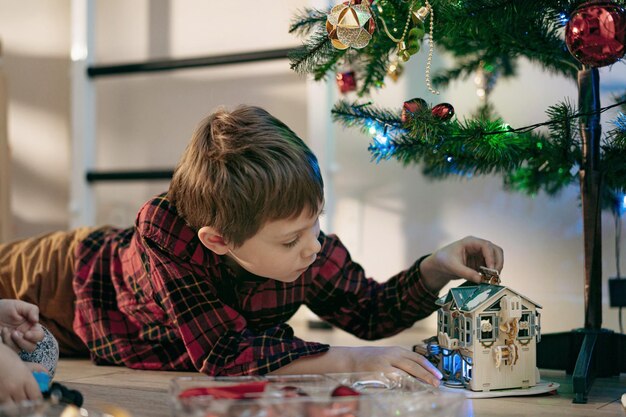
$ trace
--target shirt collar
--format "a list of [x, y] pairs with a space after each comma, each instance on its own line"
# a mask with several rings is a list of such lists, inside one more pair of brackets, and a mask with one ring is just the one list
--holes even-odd
[[199, 265], [206, 265], [210, 263], [217, 263], [221, 260], [218, 255], [206, 248], [200, 241], [195, 230], [188, 225], [183, 218], [179, 216], [176, 209], [167, 198], [164, 193], [146, 202], [138, 213], [135, 225], [138, 233], [142, 238], [147, 239], [174, 256]]

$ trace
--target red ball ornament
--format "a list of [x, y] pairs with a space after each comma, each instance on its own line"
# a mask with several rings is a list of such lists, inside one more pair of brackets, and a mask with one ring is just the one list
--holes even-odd
[[583, 4], [574, 10], [566, 27], [565, 38], [567, 46], [571, 54], [581, 63], [593, 67], [600, 67], [612, 64], [621, 59], [626, 52], [626, 13], [624, 8], [610, 1], [591, 1]]
[[404, 124], [409, 121], [415, 113], [424, 109], [428, 108], [428, 105], [426, 101], [420, 98], [414, 98], [403, 103], [401, 115], [401, 120]]
[[336, 74], [336, 82], [340, 92], [343, 94], [353, 91], [356, 91], [357, 87], [356, 77], [354, 71], [347, 71], [341, 72]]
[[441, 120], [445, 121], [449, 120], [454, 116], [455, 112], [454, 108], [451, 104], [447, 103], [440, 103], [433, 107], [430, 113], [435, 117]]

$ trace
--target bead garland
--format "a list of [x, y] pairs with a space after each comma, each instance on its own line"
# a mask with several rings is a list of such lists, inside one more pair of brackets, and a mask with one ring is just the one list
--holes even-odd
[[438, 91], [433, 89], [430, 76], [432, 60], [434, 48], [433, 30], [434, 24], [434, 11], [428, 0], [425, 0], [425, 4], [428, 9], [430, 13], [429, 38], [429, 49], [427, 61], [426, 65], [425, 78], [426, 83], [428, 90], [433, 94], [438, 95], [441, 93]]

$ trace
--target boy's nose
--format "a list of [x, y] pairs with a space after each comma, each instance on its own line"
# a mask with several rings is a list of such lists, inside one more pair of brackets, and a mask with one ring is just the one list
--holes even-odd
[[318, 253], [321, 249], [321, 245], [319, 241], [316, 236], [313, 238], [311, 238], [309, 243], [303, 251], [303, 257], [307, 258], [312, 256]]

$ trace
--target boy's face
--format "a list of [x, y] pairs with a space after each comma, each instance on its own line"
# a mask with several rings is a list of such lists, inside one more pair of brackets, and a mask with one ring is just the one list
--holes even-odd
[[318, 238], [320, 232], [319, 219], [321, 211], [311, 217], [306, 210], [297, 218], [279, 220], [267, 222], [253, 237], [245, 241], [242, 246], [235, 248], [231, 247], [226, 255], [233, 259], [236, 263], [249, 272], [259, 276], [283, 282], [293, 282], [315, 261], [317, 254], [321, 248]]

